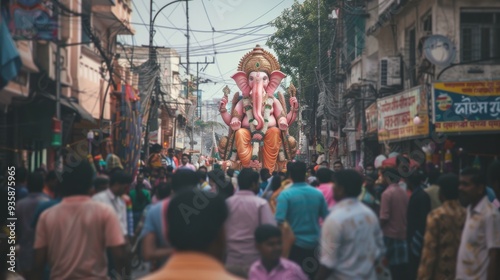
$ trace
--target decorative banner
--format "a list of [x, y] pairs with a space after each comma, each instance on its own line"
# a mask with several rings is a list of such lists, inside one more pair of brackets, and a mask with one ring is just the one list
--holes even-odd
[[[7, 24], [5, 23], [3, 18], [0, 18], [0, 42], [2, 50], [0, 56], [0, 90], [4, 88], [7, 84], [17, 76], [22, 66], [22, 62], [21, 57], [16, 47], [16, 45], [12, 39], [7, 28]], [[0, 17], [2, 12], [0, 8]]]
[[482, 81], [480, 82], [463, 82], [441, 83], [434, 83], [433, 96], [433, 114], [436, 130], [438, 132], [468, 132], [491, 131], [499, 132], [500, 128], [500, 81]]
[[367, 134], [376, 133], [378, 128], [377, 123], [377, 104], [376, 102], [367, 107], [365, 111], [366, 121], [366, 132]]
[[49, 0], [10, 0], [10, 10], [11, 18], [9, 26], [12, 36], [15, 40], [45, 40], [52, 41], [57, 39], [58, 32], [57, 23], [53, 10], [55, 1]]
[[[377, 100], [378, 121], [378, 138], [379, 142], [386, 141], [425, 137], [429, 135], [429, 127], [428, 110], [426, 92], [423, 88], [419, 86], [408, 90], [401, 93]], [[418, 115], [421, 120], [421, 125], [415, 125], [413, 122], [414, 117]]]
[[113, 117], [113, 123], [119, 123], [114, 129], [114, 140], [115, 154], [120, 157], [125, 171], [134, 175], [137, 168], [137, 163], [140, 157], [141, 145], [141, 132], [140, 101], [131, 101], [127, 100], [126, 86], [120, 84], [121, 90], [121, 98], [117, 101], [118, 109]]

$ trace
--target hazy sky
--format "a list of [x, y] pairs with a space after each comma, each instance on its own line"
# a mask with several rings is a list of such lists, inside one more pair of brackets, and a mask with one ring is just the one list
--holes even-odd
[[[258, 44], [264, 47], [268, 37], [274, 32], [274, 28], [267, 24], [281, 14], [284, 9], [291, 7], [295, 0], [191, 0], [189, 4], [190, 50], [190, 63], [201, 62], [215, 60], [215, 64], [210, 64], [204, 72], [200, 73], [200, 78], [207, 78], [217, 83], [200, 84], [200, 90], [203, 90], [203, 99], [210, 99], [214, 97], [223, 97], [222, 88], [227, 84], [231, 89], [231, 93], [239, 91], [230, 76], [236, 71], [240, 58]], [[155, 23], [156, 33], [154, 39], [155, 45], [174, 48], [181, 56], [182, 62], [186, 62], [187, 41], [186, 36], [186, 2], [179, 2], [166, 7], [157, 17]], [[141, 45], [147, 45], [149, 41], [149, 0], [132, 0], [133, 5], [132, 20], [136, 32], [135, 36], [119, 36], [120, 41], [128, 44]], [[153, 5], [155, 14], [163, 6], [167, 4], [172, 0], [156, 0]], [[196, 75], [196, 64], [191, 64], [190, 73]], [[212, 33], [212, 27], [216, 31]]]

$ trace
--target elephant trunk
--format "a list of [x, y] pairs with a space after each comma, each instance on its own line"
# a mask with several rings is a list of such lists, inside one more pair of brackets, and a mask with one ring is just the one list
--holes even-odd
[[266, 94], [265, 93], [263, 89], [263, 80], [259, 76], [258, 80], [254, 83], [252, 91], [253, 109], [253, 116], [256, 121], [257, 121], [257, 125], [255, 125], [256, 130], [261, 130], [263, 127], [264, 123], [262, 115], [262, 104], [263, 94]]

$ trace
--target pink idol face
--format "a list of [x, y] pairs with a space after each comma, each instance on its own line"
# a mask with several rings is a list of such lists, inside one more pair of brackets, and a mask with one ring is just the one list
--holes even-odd
[[264, 89], [265, 87], [266, 89], [269, 84], [269, 79], [268, 75], [264, 72], [251, 72], [249, 75], [248, 80], [248, 84], [250, 88], [253, 88], [254, 83], [257, 82], [259, 82], [261, 78], [262, 80]]

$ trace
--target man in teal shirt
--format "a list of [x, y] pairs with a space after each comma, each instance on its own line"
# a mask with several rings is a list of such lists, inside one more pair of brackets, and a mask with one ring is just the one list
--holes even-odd
[[325, 219], [328, 214], [327, 204], [323, 195], [320, 191], [306, 183], [306, 164], [303, 162], [296, 162], [291, 164], [288, 171], [293, 182], [292, 186], [285, 190], [278, 196], [277, 203], [276, 218], [278, 225], [282, 226], [285, 221], [289, 223], [295, 237], [295, 241], [291, 249], [289, 259], [300, 265], [306, 274], [312, 279], [319, 265], [315, 252], [315, 250], [319, 243], [320, 231], [320, 227], [319, 222], [320, 218]]

